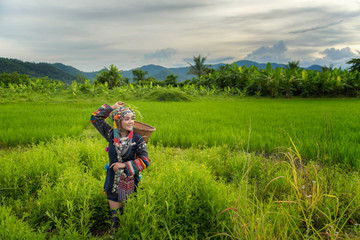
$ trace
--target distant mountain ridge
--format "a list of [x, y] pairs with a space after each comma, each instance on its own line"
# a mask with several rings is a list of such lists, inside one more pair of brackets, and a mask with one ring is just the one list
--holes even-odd
[[[20, 74], [25, 74], [31, 77], [47, 77], [50, 79], [56, 79], [68, 83], [70, 83], [80, 76], [84, 77], [93, 81], [99, 73], [103, 70], [90, 72], [83, 72], [71, 66], [65, 65], [61, 63], [37, 63], [25, 62], [15, 59], [1, 58], [0, 56], [0, 73], [11, 73], [16, 71]], [[187, 79], [192, 79], [196, 75], [188, 75], [189, 67], [167, 68], [159, 65], [149, 64], [135, 69], [137, 69], [148, 72], [147, 77], [153, 77], [158, 80], [165, 80], [167, 76], [172, 74], [178, 76], [178, 82], [182, 82]], [[265, 63], [259, 63], [247, 60], [241, 60], [236, 62], [237, 66], [255, 66], [259, 69], [265, 69], [267, 64]], [[126, 70], [121, 72], [123, 76], [132, 79], [133, 77], [132, 70]], [[321, 65], [313, 65], [303, 69], [310, 70], [321, 71]], [[283, 64], [271, 63], [273, 70], [277, 67], [283, 68], [287, 65]], [[222, 66], [227, 64], [222, 63], [211, 65], [212, 68], [217, 69]]]
[[15, 59], [0, 58], [0, 73], [11, 73], [16, 72], [22, 74], [28, 75], [31, 77], [36, 77], [40, 78], [43, 77], [47, 77], [51, 79], [57, 79], [66, 82], [71, 82], [74, 78], [74, 76], [47, 63], [37, 63], [25, 62]]

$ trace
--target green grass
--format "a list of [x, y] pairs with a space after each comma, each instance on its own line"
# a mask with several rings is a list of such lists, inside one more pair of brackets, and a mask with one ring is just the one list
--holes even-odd
[[52, 138], [71, 136], [75, 136], [81, 133], [88, 124], [92, 111], [96, 110], [96, 104], [78, 103], [11, 103], [0, 105], [0, 123], [1, 121], [0, 130], [0, 146], [5, 147], [12, 147], [21, 144], [25, 144], [36, 143], [42, 141], [46, 141]]
[[[158, 128], [151, 138], [151, 143], [155, 145], [160, 144], [171, 147], [216, 146], [224, 144], [251, 152], [270, 154], [277, 154], [281, 148], [290, 146], [289, 135], [293, 140], [305, 159], [317, 160], [328, 165], [338, 164], [360, 168], [360, 138], [357, 131], [360, 113], [360, 101], [353, 99], [294, 99], [290, 100], [280, 99], [212, 99], [190, 102], [167, 102], [133, 101], [128, 102], [138, 107], [143, 117], [143, 121]], [[104, 102], [98, 99], [94, 103], [89, 100], [80, 100], [76, 103], [13, 103], [5, 105], [0, 105], [1, 117], [0, 115], [1, 126], [0, 145], [5, 146], [13, 146], [48, 140], [52, 138], [78, 135], [89, 123], [89, 116]], [[120, 99], [114, 98], [106, 100], [108, 104], [112, 104]]]
[[[313, 161], [304, 167], [294, 154], [278, 159], [267, 159], [231, 149], [227, 146], [182, 149], [149, 145], [149, 154], [152, 161], [151, 166], [144, 171], [139, 193], [126, 204], [124, 216], [120, 216], [122, 239], [202, 239], [212, 236], [216, 239], [302, 239], [306, 237], [319, 240], [322, 235], [347, 238], [357, 235], [359, 230], [356, 224], [360, 222], [360, 199], [359, 176], [355, 173], [348, 173], [338, 168], [321, 167]], [[1, 238], [16, 238], [16, 236], [30, 236], [49, 239], [106, 239], [110, 217], [108, 205], [102, 190], [105, 174], [104, 166], [107, 161], [107, 155], [105, 151], [106, 142], [92, 131], [86, 135], [77, 139], [69, 138], [54, 140], [45, 144], [34, 145], [30, 148], [21, 148], [16, 151], [1, 150], [0, 159], [0, 188], [2, 200], [0, 230]]]
[[137, 91], [114, 90], [111, 94], [104, 88], [100, 96], [68, 93], [45, 95], [38, 93], [12, 97], [4, 96], [0, 99], [0, 145], [0, 239], [109, 239], [110, 213], [106, 197], [102, 191], [105, 175], [104, 167], [108, 160], [105, 150], [107, 143], [90, 124], [90, 114], [104, 103], [112, 104], [122, 99], [138, 108], [144, 119], [136, 119], [157, 127], [148, 144], [151, 166], [144, 171], [138, 195], [127, 202], [124, 215], [120, 216], [121, 228], [118, 239], [338, 239], [359, 239], [360, 231], [359, 138], [358, 133], [360, 102], [356, 99], [265, 99], [245, 98], [241, 99], [213, 97], [196, 99], [190, 102], [168, 102], [129, 100], [147, 94], [148, 88]]
[[273, 154], [278, 152], [278, 147], [290, 147], [289, 135], [293, 140], [305, 159], [318, 160], [329, 165], [337, 164], [349, 165], [360, 168], [360, 138], [357, 132], [360, 113], [360, 101], [353, 99], [294, 99], [290, 100], [280, 99], [251, 99], [214, 100], [191, 102], [165, 102], [161, 103], [153, 102], [133, 102], [140, 109], [145, 121], [157, 128], [151, 140], [154, 145], [160, 143], [165, 146], [184, 147], [199, 146], [215, 146], [225, 144], [231, 146], [237, 146], [244, 150], [261, 153]]

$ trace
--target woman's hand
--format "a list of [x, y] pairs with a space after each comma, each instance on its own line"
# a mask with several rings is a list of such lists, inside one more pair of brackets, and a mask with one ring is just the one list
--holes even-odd
[[123, 169], [127, 166], [123, 163], [118, 162], [111, 164], [110, 168], [113, 168], [113, 171], [116, 172], [120, 169]]
[[122, 107], [123, 107], [127, 104], [126, 103], [119, 101], [117, 102], [113, 105], [111, 107], [112, 109], [116, 109]]

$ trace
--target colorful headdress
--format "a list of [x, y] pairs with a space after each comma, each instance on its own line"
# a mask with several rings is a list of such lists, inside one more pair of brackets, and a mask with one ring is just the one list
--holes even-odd
[[[130, 113], [134, 115], [135, 117], [135, 114], [133, 110], [131, 108], [127, 107], [121, 107], [118, 109], [116, 109], [112, 111], [110, 115], [113, 122], [113, 129], [114, 139], [114, 143], [116, 147], [120, 147], [120, 122], [126, 115]], [[132, 140], [133, 136], [133, 131], [130, 131], [129, 135], [128, 136], [128, 140]]]
[[110, 115], [113, 122], [114, 121], [121, 121], [124, 117], [126, 114], [131, 113], [135, 116], [135, 112], [129, 107], [120, 107], [120, 108], [113, 110]]

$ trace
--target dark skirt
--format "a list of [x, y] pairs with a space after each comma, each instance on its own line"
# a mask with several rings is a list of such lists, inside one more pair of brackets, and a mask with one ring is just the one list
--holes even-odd
[[[108, 192], [110, 193], [106, 193], [107, 197], [107, 199], [113, 201], [117, 202], [121, 202], [120, 198], [119, 200], [119, 195], [118, 193]], [[134, 193], [138, 192], [137, 191], [137, 189], [139, 181], [138, 177], [134, 177]]]

